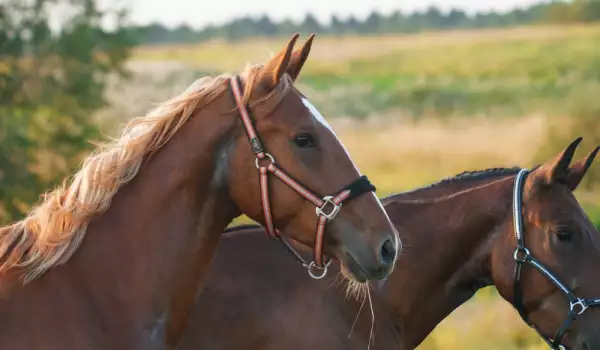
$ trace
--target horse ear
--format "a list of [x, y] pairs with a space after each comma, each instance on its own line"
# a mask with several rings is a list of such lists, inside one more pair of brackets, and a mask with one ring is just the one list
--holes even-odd
[[284, 49], [276, 55], [268, 62], [263, 67], [259, 77], [259, 83], [266, 91], [270, 91], [278, 85], [283, 75], [286, 71], [289, 65], [292, 54], [293, 48], [300, 34], [295, 33]]
[[583, 137], [579, 137], [572, 142], [566, 149], [549, 162], [546, 163], [536, 170], [538, 180], [546, 184], [550, 184], [558, 182], [561, 183], [566, 183], [568, 172], [569, 174], [569, 166], [573, 158], [575, 152]]
[[313, 32], [301, 48], [293, 52], [287, 71], [291, 78], [295, 81], [299, 75], [302, 68], [309, 55], [315, 34]]
[[579, 161], [571, 166], [569, 169], [565, 179], [565, 183], [570, 190], [574, 191], [578, 186], [593, 162], [597, 154], [600, 149], [600, 147], [596, 147], [584, 160]]

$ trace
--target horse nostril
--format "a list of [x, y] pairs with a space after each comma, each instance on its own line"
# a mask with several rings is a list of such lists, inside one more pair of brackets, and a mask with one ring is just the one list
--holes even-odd
[[382, 245], [380, 254], [381, 262], [387, 265], [391, 264], [393, 263], [396, 256], [396, 249], [392, 240], [388, 238]]

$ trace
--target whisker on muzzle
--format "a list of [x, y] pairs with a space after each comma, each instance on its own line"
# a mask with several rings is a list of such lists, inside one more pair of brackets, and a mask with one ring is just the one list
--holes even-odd
[[368, 299], [371, 313], [371, 326], [367, 350], [369, 350], [374, 342], [374, 331], [375, 317], [373, 304], [369, 286], [368, 282], [362, 283], [357, 282], [346, 279], [347, 283], [346, 288], [346, 299], [353, 299], [357, 301], [362, 301], [361, 305], [357, 313], [357, 315], [353, 323], [350, 331], [347, 338], [350, 338], [352, 334], [361, 312], [364, 305]]

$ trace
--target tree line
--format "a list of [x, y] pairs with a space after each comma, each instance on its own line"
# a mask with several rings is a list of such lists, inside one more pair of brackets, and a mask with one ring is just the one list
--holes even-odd
[[143, 26], [138, 26], [133, 29], [140, 44], [192, 43], [218, 38], [234, 41], [252, 37], [273, 37], [297, 32], [302, 34], [315, 33], [322, 33], [334, 35], [357, 34], [410, 33], [433, 30], [505, 27], [541, 23], [551, 23], [588, 22], [600, 20], [600, 0], [575, 0], [567, 2], [555, 1], [543, 2], [524, 8], [503, 12], [481, 12], [470, 15], [459, 9], [444, 12], [434, 6], [425, 10], [406, 14], [398, 11], [387, 14], [373, 12], [363, 20], [352, 17], [343, 19], [333, 14], [328, 23], [321, 23], [309, 12], [300, 23], [289, 20], [275, 22], [265, 15], [258, 17], [247, 16], [235, 19], [219, 26], [210, 26], [197, 30], [185, 24], [171, 29], [159, 23], [155, 23]]

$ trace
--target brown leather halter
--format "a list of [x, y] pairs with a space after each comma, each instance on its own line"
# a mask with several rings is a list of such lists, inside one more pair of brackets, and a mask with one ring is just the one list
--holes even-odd
[[[321, 197], [291, 177], [277, 165], [273, 156], [265, 151], [256, 132], [249, 113], [250, 108], [242, 102], [241, 82], [239, 76], [230, 77], [230, 83], [236, 104], [238, 109], [253, 151], [256, 156], [256, 166], [260, 175], [261, 199], [266, 231], [270, 237], [280, 239], [302, 264], [307, 269], [310, 276], [315, 279], [323, 278], [326, 274], [331, 258], [323, 264], [323, 238], [327, 222], [334, 219], [340, 211], [342, 204], [367, 192], [374, 192], [376, 189], [363, 174], [353, 182], [335, 194]], [[314, 255], [314, 260], [308, 264], [281, 235], [279, 231], [274, 226], [269, 199], [268, 184], [268, 176], [270, 172], [306, 199], [314, 204], [316, 208], [317, 222]], [[322, 270], [321, 274], [315, 274], [312, 270]]]

